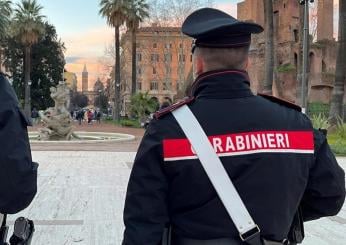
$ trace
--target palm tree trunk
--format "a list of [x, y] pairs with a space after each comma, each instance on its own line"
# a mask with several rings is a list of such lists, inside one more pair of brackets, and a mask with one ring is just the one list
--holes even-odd
[[304, 7], [303, 5], [299, 5], [299, 14], [300, 18], [299, 23], [299, 44], [297, 58], [297, 68], [296, 66], [297, 72], [297, 76], [296, 95], [296, 101], [295, 103], [300, 105], [302, 104], [301, 99], [302, 80], [303, 64], [303, 48], [304, 28]]
[[274, 68], [274, 36], [273, 15], [273, 5], [272, 0], [263, 0], [264, 4], [265, 18], [265, 33], [266, 37], [265, 52], [265, 77], [263, 89], [263, 93], [272, 95], [273, 74]]
[[30, 95], [30, 64], [31, 48], [30, 46], [26, 46], [25, 49], [24, 68], [25, 72], [24, 70], [25, 75], [24, 78], [25, 96], [24, 103], [24, 111], [27, 117], [30, 118], [31, 118], [31, 114]]
[[136, 92], [137, 78], [136, 74], [137, 76], [136, 62], [137, 64], [136, 55], [136, 30], [134, 27], [132, 30], [132, 87], [131, 92], [133, 96]]
[[338, 117], [343, 118], [343, 100], [345, 91], [344, 90], [345, 85], [346, 81], [346, 1], [339, 1], [339, 29], [337, 58], [336, 69], [336, 73], [333, 92], [332, 97], [329, 118], [330, 116], [330, 122], [332, 126], [336, 125]]
[[115, 46], [116, 50], [115, 65], [115, 94], [114, 109], [113, 118], [116, 122], [117, 121], [120, 119], [120, 109], [121, 105], [120, 96], [120, 41], [119, 26], [116, 26], [115, 29]]

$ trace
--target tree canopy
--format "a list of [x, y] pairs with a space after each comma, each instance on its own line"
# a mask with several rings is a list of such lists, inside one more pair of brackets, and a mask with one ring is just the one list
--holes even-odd
[[[32, 106], [38, 109], [45, 109], [50, 106], [53, 106], [54, 103], [50, 96], [50, 92], [49, 88], [52, 86], [56, 86], [63, 78], [62, 76], [65, 63], [63, 52], [65, 48], [63, 43], [59, 40], [54, 26], [46, 23], [44, 24], [45, 34], [38, 43], [32, 46], [32, 63], [31, 78]], [[24, 99], [24, 81], [23, 60], [24, 56], [23, 45], [19, 40], [14, 37], [8, 37], [3, 44], [4, 56], [4, 63], [11, 73], [13, 77], [13, 86], [21, 103]]]

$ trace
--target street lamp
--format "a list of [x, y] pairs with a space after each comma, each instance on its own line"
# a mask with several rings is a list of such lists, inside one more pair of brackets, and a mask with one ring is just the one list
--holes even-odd
[[313, 4], [314, 0], [299, 0], [299, 4], [304, 5], [304, 25], [303, 46], [303, 60], [302, 75], [302, 79], [301, 84], [302, 82], [301, 91], [301, 102], [302, 112], [306, 114], [306, 109], [307, 105], [306, 100], [306, 92], [305, 92], [307, 84], [307, 80], [308, 62], [308, 55], [309, 35], [309, 2]]

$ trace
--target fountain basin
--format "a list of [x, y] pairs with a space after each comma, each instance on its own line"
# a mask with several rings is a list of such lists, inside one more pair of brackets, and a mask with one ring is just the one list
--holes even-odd
[[61, 143], [82, 144], [107, 143], [112, 142], [119, 142], [130, 141], [135, 139], [135, 136], [127, 134], [118, 133], [98, 132], [89, 132], [77, 131], [73, 132], [80, 138], [73, 138], [73, 139], [69, 141], [65, 140], [53, 141], [44, 141], [38, 140], [39, 134], [39, 132], [35, 131], [31, 132], [29, 132], [29, 137], [30, 143], [45, 144], [49, 143], [52, 144], [56, 143], [57, 144]]

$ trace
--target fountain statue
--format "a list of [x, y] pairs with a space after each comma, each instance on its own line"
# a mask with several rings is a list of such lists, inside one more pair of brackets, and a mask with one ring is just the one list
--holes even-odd
[[69, 107], [70, 99], [70, 92], [65, 82], [61, 82], [55, 87], [50, 87], [51, 97], [55, 101], [55, 106], [50, 108], [43, 112], [38, 112], [45, 127], [39, 130], [39, 140], [71, 140], [73, 133], [72, 119], [68, 110], [67, 111], [67, 107]]

